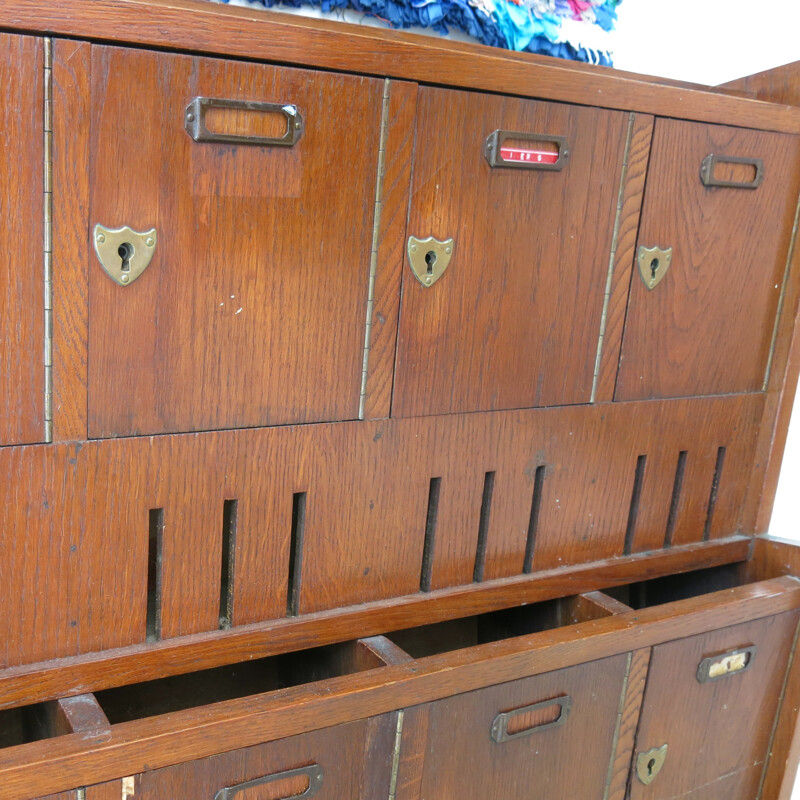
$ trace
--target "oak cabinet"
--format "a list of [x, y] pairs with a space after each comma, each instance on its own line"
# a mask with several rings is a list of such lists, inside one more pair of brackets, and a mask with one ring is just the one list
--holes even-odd
[[[627, 400], [761, 391], [765, 384], [778, 307], [784, 286], [800, 180], [800, 137], [678, 120], [656, 119], [638, 238], [639, 254], [633, 273], [615, 399]], [[647, 254], [643, 248], [663, 250]], [[659, 281], [650, 289], [654, 273]]]
[[393, 410], [397, 417], [583, 403], [590, 401], [628, 124], [627, 115], [615, 111], [424, 87], [419, 90], [408, 235], [420, 239], [452, 240], [453, 255], [445, 272], [431, 286], [416, 277], [407, 265], [404, 271]]
[[[126, 285], [117, 284], [102, 270], [93, 248], [89, 270], [88, 395], [90, 437], [126, 436], [357, 418], [359, 405], [381, 120], [382, 81], [279, 67], [105, 47], [92, 47], [91, 194], [86, 233], [97, 238], [96, 223], [112, 230], [127, 226], [142, 234], [155, 229], [152, 258], [146, 271]], [[201, 141], [195, 141], [185, 127], [202, 124]]]

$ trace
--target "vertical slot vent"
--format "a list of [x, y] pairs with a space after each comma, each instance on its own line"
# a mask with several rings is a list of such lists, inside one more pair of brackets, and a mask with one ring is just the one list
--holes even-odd
[[434, 551], [435, 537], [441, 481], [441, 477], [431, 478], [429, 489], [424, 545], [420, 581], [420, 590], [428, 593], [431, 589], [432, 565]]
[[703, 541], [708, 541], [710, 537], [713, 516], [717, 500], [719, 486], [725, 458], [726, 447], [722, 446], [718, 448], [715, 469], [710, 491], [706, 517], [703, 536]]
[[288, 583], [287, 612], [288, 616], [297, 616], [299, 608], [299, 601], [302, 567], [302, 561], [307, 499], [307, 492], [293, 493], [291, 538]]
[[632, 551], [633, 541], [638, 517], [642, 487], [647, 457], [646, 455], [640, 455], [637, 460], [634, 483], [631, 498], [628, 520], [626, 529], [623, 554], [630, 555]]
[[164, 517], [164, 508], [154, 508], [149, 511], [148, 567], [147, 574], [147, 606], [146, 629], [147, 641], [152, 642], [160, 640], [161, 636], [162, 586], [162, 564]]
[[483, 582], [485, 567], [485, 562], [487, 541], [495, 476], [495, 471], [485, 473], [484, 483], [480, 513], [477, 546], [473, 577], [474, 582]]
[[687, 455], [688, 451], [682, 450], [679, 454], [675, 474], [669, 512], [665, 533], [664, 548], [672, 548], [674, 531], [677, 519], [677, 515], [681, 496], [684, 477]]
[[238, 500], [224, 500], [223, 511], [222, 544], [222, 553], [220, 587], [219, 624], [220, 629], [230, 628], [232, 624], [234, 574], [235, 564], [236, 531], [238, 516]]
[[541, 465], [536, 468], [534, 479], [534, 484], [531, 505], [523, 567], [523, 573], [530, 574], [533, 569], [533, 561], [535, 549], [539, 514], [541, 505], [542, 492], [545, 473], [545, 466]]

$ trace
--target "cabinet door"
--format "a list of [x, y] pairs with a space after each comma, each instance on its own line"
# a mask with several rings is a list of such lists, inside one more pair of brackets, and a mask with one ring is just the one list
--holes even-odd
[[[432, 703], [429, 712], [420, 800], [485, 800], [489, 798], [567, 800], [603, 800], [627, 661], [624, 655], [495, 686]], [[400, 773], [397, 783], [402, 783], [405, 777]]]
[[[762, 390], [784, 275], [800, 181], [800, 137], [660, 118], [656, 122], [638, 241], [646, 276], [642, 278], [638, 262], [634, 267], [615, 400], [629, 400]], [[673, 249], [665, 272], [665, 257], [656, 252], [648, 257], [640, 248]], [[654, 269], [664, 275], [653, 289], [648, 286]], [[706, 178], [700, 172], [707, 166]]]
[[131, 796], [139, 800], [164, 800], [168, 798], [200, 798], [207, 800], [280, 800], [315, 796], [319, 800], [376, 800], [389, 797], [393, 748], [396, 729], [396, 714], [388, 714], [218, 755], [142, 774], [127, 780], [133, 783]]
[[0, 445], [40, 442], [44, 439], [45, 402], [44, 268], [43, 211], [44, 185], [44, 132], [43, 45], [40, 39], [0, 34], [0, 85], [4, 90], [0, 105], [0, 177], [0, 410]]
[[[653, 649], [646, 690], [637, 733], [631, 780], [630, 800], [665, 800], [677, 797], [701, 800], [752, 800], [756, 797], [779, 703], [788, 660], [798, 621], [798, 613], [791, 612], [660, 645]], [[666, 745], [666, 754], [660, 772], [652, 761], [655, 776], [647, 786], [637, 775], [637, 762], [641, 753], [646, 774], [651, 759], [660, 759], [659, 749]]]
[[[619, 112], [423, 87], [419, 92], [414, 169], [408, 235], [421, 239], [431, 236], [442, 242], [453, 238], [451, 261], [439, 279], [429, 285], [415, 278], [408, 257], [404, 274], [393, 414], [403, 416], [581, 403], [590, 400], [629, 115]], [[487, 145], [492, 143], [500, 165], [490, 167]]]
[[[97, 222], [112, 229], [128, 226], [141, 234], [156, 229], [152, 259], [144, 272], [123, 286], [106, 275], [93, 251], [90, 273], [89, 374], [89, 427], [91, 437], [145, 434], [356, 418], [358, 412], [367, 308], [383, 81], [262, 65], [97, 46], [92, 59], [92, 152], [91, 229]], [[196, 142], [187, 129], [198, 127], [201, 110], [210, 135]], [[294, 124], [301, 124], [295, 144], [275, 144]], [[277, 104], [277, 108], [238, 108], [239, 101]], [[283, 105], [295, 105], [299, 119], [281, 111]]]

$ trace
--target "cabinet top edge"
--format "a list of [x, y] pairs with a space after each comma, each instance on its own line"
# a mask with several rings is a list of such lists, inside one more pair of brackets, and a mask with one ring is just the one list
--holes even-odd
[[281, 63], [571, 103], [789, 133], [800, 133], [800, 108], [757, 100], [734, 91], [681, 83], [548, 57], [327, 20], [315, 20], [279, 12], [223, 5], [201, 0], [66, 0], [50, 4], [37, 0], [0, 0], [0, 30], [68, 37], [115, 44], [161, 48], [192, 53]]

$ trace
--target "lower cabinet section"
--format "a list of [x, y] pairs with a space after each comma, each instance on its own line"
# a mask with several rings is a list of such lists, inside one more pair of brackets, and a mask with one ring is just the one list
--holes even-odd
[[760, 791], [784, 766], [774, 732], [793, 728], [797, 712], [800, 683], [792, 663], [800, 613], [800, 580], [780, 576], [747, 584], [744, 575], [764, 572], [738, 564], [463, 617], [328, 646], [275, 655], [240, 654], [241, 662], [147, 681], [0, 711], [0, 766], [5, 800], [264, 800], [319, 797], [331, 800], [654, 800], [775, 800], [779, 795]]
[[[530, 798], [602, 800], [605, 792], [619, 705], [626, 672], [627, 656], [622, 655], [437, 701], [428, 707], [424, 739], [424, 761], [419, 797], [428, 800], [486, 800], [490, 798]], [[405, 777], [401, 772], [397, 779], [402, 782]]]
[[796, 613], [787, 613], [656, 646], [652, 651], [648, 680], [637, 734], [635, 770], [653, 779], [649, 786], [635, 778], [631, 784], [631, 799], [665, 800], [676, 797], [735, 800], [756, 799], [775, 720], [798, 619]]
[[220, 755], [138, 775], [131, 783], [135, 800], [166, 800], [170, 798], [201, 798], [211, 800], [278, 800], [315, 797], [319, 800], [370, 800], [389, 797], [397, 714], [387, 714]]

